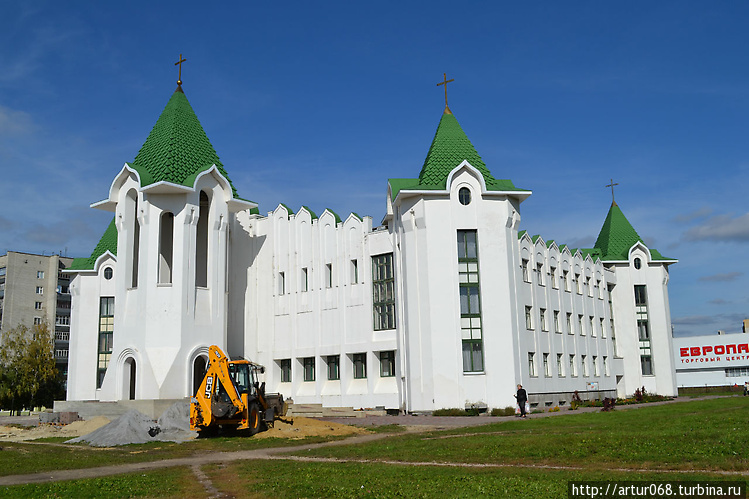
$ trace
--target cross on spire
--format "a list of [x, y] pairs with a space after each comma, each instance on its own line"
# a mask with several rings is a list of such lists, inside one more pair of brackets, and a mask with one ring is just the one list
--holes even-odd
[[445, 113], [450, 114], [452, 114], [448, 106], [447, 91], [447, 83], [453, 82], [455, 80], [453, 79], [447, 80], [446, 75], [446, 73], [443, 73], [443, 82], [438, 83], [437, 86], [441, 86], [444, 85], [445, 97], [445, 101], [446, 105], [445, 109]]
[[604, 187], [610, 188], [609, 187], [611, 188], [612, 196], [612, 205], [616, 205], [614, 197], [614, 186], [620, 185], [618, 183], [614, 183], [612, 178], [611, 180], [610, 178], [610, 182], [612, 182]]
[[179, 67], [179, 74], [177, 84], [178, 82], [178, 86], [181, 86], [182, 83], [181, 78], [181, 64], [187, 60], [182, 57], [182, 54], [180, 54], [179, 59], [179, 61], [175, 62], [174, 65], [178, 65]]

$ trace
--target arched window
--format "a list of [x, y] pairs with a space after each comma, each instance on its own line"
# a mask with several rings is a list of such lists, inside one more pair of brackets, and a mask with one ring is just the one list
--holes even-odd
[[128, 400], [135, 400], [136, 396], [136, 362], [134, 358], [130, 357], [124, 362], [123, 369], [124, 367], [123, 376], [123, 380], [125, 384], [126, 392]]
[[195, 358], [193, 365], [193, 386], [192, 395], [196, 394], [205, 376], [206, 372], [206, 359], [203, 355], [199, 355], [199, 356]]
[[199, 214], [196, 233], [196, 264], [195, 285], [198, 287], [207, 287], [208, 283], [207, 271], [208, 267], [208, 221], [210, 202], [207, 194], [203, 191], [200, 191]]
[[161, 216], [159, 244], [159, 257], [158, 284], [172, 284], [172, 278], [174, 226], [174, 215], [170, 212], [164, 212]]

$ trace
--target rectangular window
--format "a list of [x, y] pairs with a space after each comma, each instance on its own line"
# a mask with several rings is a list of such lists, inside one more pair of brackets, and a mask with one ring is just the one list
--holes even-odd
[[328, 380], [340, 380], [340, 355], [333, 355], [331, 356], [327, 356], [327, 360]]
[[395, 351], [383, 351], [379, 353], [380, 361], [380, 377], [395, 377]]
[[114, 297], [100, 297], [100, 314], [99, 325], [97, 376], [97, 389], [101, 387], [112, 353], [113, 332], [114, 326]]
[[563, 270], [562, 278], [563, 278], [564, 287], [565, 291], [569, 292], [570, 291], [569, 278], [569, 273], [567, 270]]
[[529, 376], [534, 377], [536, 376], [535, 361], [535, 352], [529, 352], [528, 355], [528, 362]]
[[582, 284], [581, 275], [576, 273], [575, 276], [576, 290], [577, 294], [582, 294]]
[[281, 359], [279, 365], [280, 363], [281, 375], [281, 382], [291, 382], [292, 376], [292, 370], [291, 359]]
[[536, 274], [537, 272], [537, 281], [538, 285], [542, 286], [546, 285], [544, 284], [543, 273], [543, 264], [541, 263], [537, 263]]
[[554, 328], [555, 332], [557, 333], [561, 333], [561, 326], [559, 318], [560, 311], [556, 310], [553, 312]]
[[566, 313], [566, 322], [567, 330], [568, 334], [574, 334], [571, 323], [572, 313]]
[[575, 356], [574, 354], [570, 354], [569, 356], [570, 370], [570, 376], [575, 377], [577, 376], [577, 371], [576, 367]]
[[459, 298], [460, 302], [463, 372], [483, 372], [483, 350], [480, 291], [477, 242], [477, 232], [473, 230], [457, 230]]
[[585, 332], [583, 322], [583, 316], [584, 315], [580, 314], [578, 316], [578, 324], [579, 334], [581, 335], [585, 335]]
[[42, 318], [40, 317], [34, 317], [33, 320], [33, 324], [36, 325], [41, 325], [42, 323]]
[[639, 338], [641, 340], [649, 340], [649, 328], [647, 320], [638, 320], [637, 322]]
[[603, 295], [601, 286], [601, 282], [600, 280], [596, 280], [596, 284], [595, 286], [596, 290], [596, 294], [598, 298], [599, 299], [603, 299]]
[[604, 318], [600, 318], [600, 324], [601, 336], [602, 338], [606, 338], [606, 332], [604, 322]]
[[540, 316], [541, 330], [544, 331], [548, 331], [547, 325], [546, 322], [546, 309], [541, 308], [540, 311]]
[[356, 284], [359, 282], [358, 275], [358, 260], [356, 259], [352, 259], [351, 261], [350, 272], [351, 272], [350, 279], [350, 283], [352, 284]]
[[310, 382], [315, 381], [315, 357], [308, 357], [303, 359], [303, 380], [306, 382]]
[[307, 292], [309, 288], [308, 287], [309, 280], [308, 279], [308, 269], [309, 268], [305, 267], [301, 269], [301, 285], [300, 287], [302, 292]]
[[635, 303], [637, 307], [643, 306], [647, 307], [647, 293], [645, 285], [634, 285], [635, 299]]
[[609, 376], [610, 375], [609, 370], [607, 356], [603, 356], [602, 360], [603, 362], [603, 371], [605, 376]]
[[595, 337], [596, 335], [596, 333], [594, 325], [594, 318], [593, 316], [589, 316], [589, 324], [591, 335], [591, 336]]
[[543, 353], [543, 362], [545, 377], [551, 377], [551, 370], [548, 359], [549, 354], [547, 353]]
[[41, 310], [42, 308], [42, 302], [35, 302], [35, 310]]
[[530, 282], [530, 279], [528, 267], [529, 261], [526, 259], [522, 259], [522, 263], [521, 264], [523, 280], [525, 282]]
[[396, 329], [395, 301], [395, 282], [393, 268], [393, 253], [389, 253], [381, 255], [372, 256], [373, 308], [374, 330]]
[[333, 280], [332, 267], [332, 263], [328, 263], [325, 267], [325, 287], [328, 288], [332, 288]]
[[531, 330], [533, 329], [532, 312], [532, 307], [528, 306], [525, 306], [526, 329]]
[[581, 358], [583, 376], [586, 377], [590, 374], [588, 372], [587, 355], [582, 355]]
[[283, 272], [279, 272], [278, 275], [278, 294], [280, 295], [284, 295], [285, 293], [285, 273]]
[[37, 286], [36, 289], [36, 294], [40, 295], [44, 295], [43, 294], [44, 291], [42, 286]]
[[354, 379], [363, 379], [367, 377], [367, 370], [366, 353], [358, 353], [353, 355]]
[[44, 279], [44, 271], [37, 271], [37, 278], [40, 279]]
[[550, 271], [549, 276], [550, 274], [551, 285], [553, 289], [558, 289], [556, 273], [556, 267], [550, 267]]
[[558, 375], [559, 377], [563, 377], [565, 376], [563, 366], [563, 354], [557, 354], [557, 369]]
[[652, 357], [649, 355], [641, 355], [641, 363], [642, 375], [653, 375]]
[[588, 295], [589, 297], [593, 297], [593, 290], [591, 286], [591, 277], [586, 277], [585, 285], [587, 289]]
[[597, 356], [592, 356], [593, 374], [596, 378], [597, 377], [601, 374], [599, 372], [598, 365]]

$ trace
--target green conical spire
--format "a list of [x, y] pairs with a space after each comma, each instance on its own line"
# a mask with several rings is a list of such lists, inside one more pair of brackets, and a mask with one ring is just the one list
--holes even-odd
[[[139, 152], [131, 165], [139, 172], [143, 186], [162, 181], [191, 187], [196, 175], [215, 164], [223, 176], [232, 184], [224, 168], [180, 86], [173, 94]], [[233, 196], [237, 197], [236, 191], [232, 185]]]
[[446, 186], [447, 178], [450, 172], [463, 161], [466, 160], [481, 172], [487, 184], [492, 184], [495, 180], [476, 150], [460, 126], [454, 115], [446, 108], [438, 127], [419, 176], [419, 184]]
[[[611, 206], [594, 246], [595, 249], [598, 249], [601, 253], [603, 261], [612, 260], [616, 261], [627, 260], [629, 257], [629, 251], [632, 246], [638, 242], [645, 243], [627, 219], [615, 201]], [[672, 260], [663, 256], [656, 250], [652, 248], [649, 248], [653, 260]]]

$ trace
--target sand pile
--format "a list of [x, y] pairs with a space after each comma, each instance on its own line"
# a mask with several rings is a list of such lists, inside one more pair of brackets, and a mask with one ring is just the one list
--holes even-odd
[[154, 441], [167, 441], [182, 442], [196, 437], [197, 433], [189, 431], [189, 404], [185, 402], [177, 402], [164, 412], [157, 422], [136, 410], [129, 411], [105, 426], [83, 436], [69, 440], [65, 443], [76, 443], [83, 442], [95, 447], [104, 447], [143, 443]]
[[311, 436], [346, 435], [369, 433], [369, 430], [357, 427], [332, 422], [322, 421], [317, 419], [301, 417], [293, 417], [293, 425], [277, 420], [272, 428], [257, 434], [251, 438], [276, 438], [299, 439]]
[[99, 416], [87, 421], [77, 421], [70, 424], [62, 426], [50, 425], [41, 425], [29, 428], [21, 428], [4, 426], [0, 426], [0, 441], [12, 441], [16, 442], [33, 440], [41, 438], [54, 437], [74, 437], [84, 435], [92, 432], [105, 425], [110, 423], [109, 419], [103, 416]]

